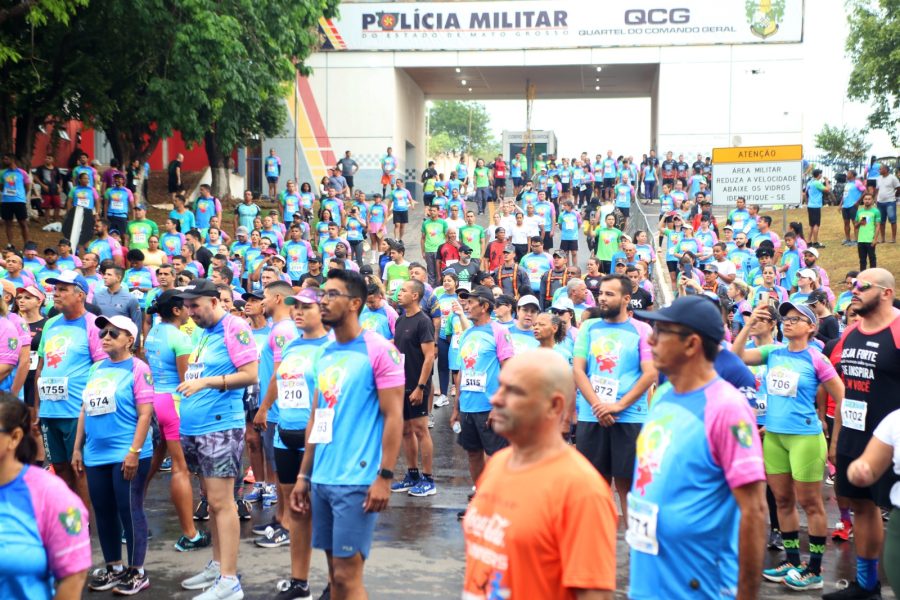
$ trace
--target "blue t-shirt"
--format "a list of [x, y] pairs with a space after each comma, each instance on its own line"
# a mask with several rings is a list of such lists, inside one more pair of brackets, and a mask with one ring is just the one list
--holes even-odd
[[[302, 430], [306, 428], [310, 417], [312, 392], [316, 387], [314, 368], [326, 345], [331, 339], [326, 335], [316, 339], [296, 338], [289, 342], [282, 351], [282, 359], [276, 374], [277, 395], [275, 403], [278, 407], [278, 430]], [[276, 448], [287, 449], [276, 430], [274, 444]]]
[[629, 183], [622, 183], [615, 186], [615, 208], [630, 208], [634, 194], [634, 187]]
[[811, 347], [795, 352], [789, 350], [787, 346], [770, 345], [758, 348], [767, 366], [766, 379], [766, 388], [768, 403], [766, 415], [766, 429], [774, 433], [787, 434], [814, 435], [822, 434], [822, 426], [816, 411], [816, 393], [820, 384], [837, 376], [833, 366], [819, 351]]
[[145, 355], [152, 374], [155, 390], [160, 393], [174, 393], [180, 383], [176, 359], [181, 356], [190, 355], [193, 347], [190, 337], [173, 324], [161, 322], [153, 326], [149, 332], [145, 341]]
[[[856, 206], [865, 190], [865, 185], [857, 180], [847, 182], [846, 190], [842, 202], [842, 208], [846, 208], [848, 209]], [[858, 187], [857, 182], [863, 188], [861, 189]]]
[[491, 411], [490, 399], [499, 387], [499, 373], [502, 362], [513, 356], [515, 351], [509, 330], [493, 321], [484, 325], [474, 326], [464, 331], [459, 339], [459, 353], [461, 364], [461, 372], [459, 396], [459, 411], [468, 413]]
[[535, 338], [533, 330], [524, 330], [519, 328], [514, 321], [510, 321], [511, 325], [507, 327], [515, 353], [520, 354], [530, 349], [539, 347], [540, 343]]
[[560, 214], [557, 220], [559, 224], [561, 233], [561, 240], [566, 241], [573, 241], [578, 239], [579, 231], [579, 216], [576, 212], [563, 210]]
[[373, 310], [367, 306], [364, 306], [359, 318], [360, 325], [364, 330], [376, 332], [387, 340], [393, 340], [393, 333], [387, 311], [384, 306]]
[[104, 196], [107, 204], [107, 215], [111, 217], [116, 217], [127, 218], [129, 213], [130, 204], [133, 196], [130, 190], [125, 187], [112, 187], [107, 190]]
[[210, 221], [212, 217], [217, 215], [217, 200], [211, 196], [209, 197], [199, 197], [195, 200], [195, 204], [194, 208], [195, 212], [196, 226], [203, 230], [210, 228]]
[[808, 208], [822, 208], [823, 204], [823, 193], [825, 186], [820, 180], [812, 180], [808, 183], [807, 190], [807, 202]]
[[[268, 392], [275, 367], [275, 363], [281, 363], [283, 349], [290, 342], [299, 337], [300, 333], [292, 319], [287, 318], [272, 324], [266, 343], [263, 345], [260, 355], [258, 372], [260, 389], [260, 403], [265, 398]], [[279, 408], [277, 402], [272, 405], [267, 414], [267, 422], [279, 423]]]
[[279, 194], [279, 202], [283, 208], [283, 214], [282, 221], [289, 224], [293, 218], [293, 214], [300, 211], [301, 203], [300, 195], [296, 193], [290, 193], [284, 191]]
[[411, 197], [409, 191], [404, 188], [400, 189], [395, 189], [391, 194], [393, 201], [392, 208], [393, 212], [405, 212], [409, 210]]
[[238, 217], [238, 225], [245, 227], [251, 232], [253, 228], [254, 219], [262, 214], [261, 213], [259, 206], [254, 203], [248, 205], [242, 202], [235, 207], [235, 212]]
[[44, 327], [37, 355], [44, 360], [38, 385], [40, 400], [39, 416], [43, 418], [77, 418], [81, 412], [83, 392], [93, 363], [107, 357], [101, 346], [98, 329], [95, 324], [96, 317], [90, 312], [68, 322], [61, 313], [48, 320]]
[[332, 442], [316, 444], [314, 464], [311, 479], [313, 484], [342, 485], [371, 485], [381, 467], [384, 421], [379, 402], [378, 391], [403, 387], [405, 378], [400, 354], [392, 344], [373, 332], [365, 331], [347, 343], [331, 342], [315, 364], [313, 374], [316, 382], [315, 403], [316, 409], [333, 409]]
[[[131, 358], [118, 362], [105, 358], [93, 365], [83, 393], [85, 443], [83, 453], [84, 465], [89, 467], [121, 463], [130, 451], [139, 417], [137, 406], [141, 404], [153, 404], [153, 381], [150, 369], [141, 359]], [[150, 458], [153, 452], [152, 435], [146, 435], [140, 454], [141, 459]]]
[[[169, 212], [168, 218], [169, 218], [180, 223], [180, 233], [185, 233], [194, 228], [196, 223], [195, 214], [188, 210], [183, 213], [180, 213], [174, 209]], [[208, 220], [206, 226], [208, 229]]]
[[27, 198], [26, 183], [29, 179], [28, 175], [22, 168], [5, 169], [2, 174], [2, 203], [25, 203]]
[[285, 257], [287, 264], [287, 272], [292, 280], [299, 280], [302, 275], [309, 271], [308, 264], [309, 257], [312, 252], [310, 244], [306, 241], [302, 240], [298, 242], [291, 240], [285, 242], [280, 254]]

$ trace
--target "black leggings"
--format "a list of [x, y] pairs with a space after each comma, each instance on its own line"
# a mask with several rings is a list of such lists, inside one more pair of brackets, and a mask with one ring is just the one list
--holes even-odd
[[866, 264], [868, 259], [869, 267], [867, 268], [874, 268], [877, 266], [876, 249], [870, 242], [858, 242], [857, 247], [860, 267], [860, 271], [866, 270]]
[[85, 467], [90, 498], [94, 508], [98, 536], [105, 562], [114, 563], [122, 560], [121, 536], [124, 531], [128, 556], [127, 565], [141, 567], [144, 563], [147, 547], [148, 527], [143, 505], [144, 499], [145, 482], [150, 469], [151, 457], [139, 460], [137, 472], [131, 481], [126, 481], [123, 476], [122, 463], [115, 463], [90, 467]]

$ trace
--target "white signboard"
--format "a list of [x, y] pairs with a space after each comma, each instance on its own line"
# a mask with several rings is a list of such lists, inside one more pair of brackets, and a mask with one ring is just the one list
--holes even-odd
[[717, 148], [713, 150], [712, 189], [713, 204], [733, 206], [738, 197], [743, 197], [748, 204], [757, 204], [763, 206], [791, 204], [800, 204], [802, 200], [803, 177], [802, 168], [802, 146], [792, 146], [751, 147], [733, 148]]
[[803, 26], [803, 0], [681, 0], [677, 3], [659, 0], [630, 0], [620, 3], [573, 0], [518, 0], [498, 2], [479, 2], [341, 3], [340, 17], [319, 21], [326, 40], [324, 49], [345, 50], [467, 50], [658, 46], [801, 42]]

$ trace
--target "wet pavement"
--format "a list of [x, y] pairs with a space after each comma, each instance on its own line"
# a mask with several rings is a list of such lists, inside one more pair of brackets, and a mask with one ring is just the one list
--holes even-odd
[[[373, 549], [365, 570], [365, 582], [370, 598], [377, 600], [414, 599], [459, 599], [464, 571], [464, 543], [457, 512], [463, 509], [471, 489], [465, 453], [456, 444], [449, 423], [450, 407], [435, 409], [436, 425], [432, 431], [435, 449], [435, 478], [438, 494], [424, 499], [394, 493], [388, 510], [379, 517]], [[181, 580], [200, 571], [212, 555], [208, 549], [185, 553], [174, 551], [173, 545], [181, 533], [168, 497], [168, 474], [162, 473], [154, 479], [145, 505], [154, 537], [149, 544], [146, 565], [152, 587], [140, 597], [186, 600], [199, 593], [180, 589]], [[274, 598], [278, 580], [289, 577], [289, 548], [263, 549], [253, 545], [252, 524], [271, 521], [272, 508], [264, 510], [256, 503], [252, 521], [242, 521], [239, 567], [246, 599]], [[834, 543], [829, 539], [824, 559], [825, 591], [833, 591], [836, 580], [855, 577], [855, 555], [852, 543]], [[628, 582], [628, 548], [620, 531], [617, 547], [617, 598], [626, 598]], [[418, 232], [421, 226], [421, 210], [413, 210], [404, 240], [408, 249], [407, 260], [421, 260]], [[327, 583], [327, 569], [323, 552], [314, 551], [310, 578], [314, 599]], [[760, 598], [819, 598], [822, 592], [798, 593], [776, 584], [762, 583]], [[823, 486], [830, 525], [839, 520], [831, 486]], [[773, 566], [781, 558], [780, 553], [767, 552], [766, 566]], [[94, 540], [94, 566], [103, 565], [98, 543]], [[98, 599], [114, 596], [110, 593], [85, 593], [85, 598]], [[587, 262], [586, 245], [582, 236], [581, 264]], [[405, 470], [402, 458], [395, 471], [400, 477]], [[486, 214], [477, 221], [487, 227]], [[805, 528], [801, 534], [802, 544], [806, 547]], [[888, 589], [883, 598], [896, 598]]]

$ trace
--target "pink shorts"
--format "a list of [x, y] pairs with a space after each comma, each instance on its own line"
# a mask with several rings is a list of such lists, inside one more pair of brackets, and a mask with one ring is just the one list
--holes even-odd
[[375, 235], [381, 232], [386, 230], [384, 223], [373, 223], [369, 222], [368, 225], [368, 231], [369, 235]]
[[167, 441], [179, 440], [180, 418], [176, 409], [172, 393], [155, 393], [153, 402], [154, 408], [163, 438]]

